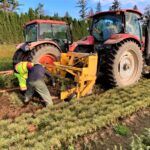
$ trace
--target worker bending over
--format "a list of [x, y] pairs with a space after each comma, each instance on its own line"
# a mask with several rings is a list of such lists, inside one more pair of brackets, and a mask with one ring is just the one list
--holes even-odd
[[55, 84], [54, 79], [49, 72], [47, 72], [43, 66], [39, 64], [34, 64], [30, 62], [19, 62], [15, 67], [15, 75], [18, 79], [20, 87], [20, 90], [25, 92], [25, 98], [24, 102], [26, 103], [29, 102], [33, 95], [35, 91], [39, 94], [44, 101], [46, 105], [53, 105], [52, 99], [48, 89], [45, 83], [44, 79], [45, 75], [49, 77], [51, 77], [53, 86]]

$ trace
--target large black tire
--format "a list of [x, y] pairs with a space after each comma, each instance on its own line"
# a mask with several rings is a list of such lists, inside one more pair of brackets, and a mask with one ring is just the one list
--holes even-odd
[[20, 49], [16, 51], [13, 57], [13, 64], [14, 66], [18, 63], [22, 61], [29, 61], [35, 63], [40, 63], [39, 61], [42, 56], [45, 55], [49, 55], [53, 57], [54, 59], [54, 60], [58, 61], [60, 58], [61, 53], [60, 52], [58, 48], [52, 45], [43, 44], [45, 45], [40, 45], [36, 47], [32, 50], [29, 52], [24, 52], [24, 51]]
[[115, 46], [113, 50], [107, 50], [107, 52], [105, 55], [104, 66], [104, 76], [107, 82], [106, 82], [108, 85], [108, 87], [113, 86], [123, 87], [131, 85], [135, 83], [141, 78], [143, 67], [143, 60], [142, 53], [139, 46], [133, 41], [126, 41], [119, 44], [118, 45], [120, 46]]
[[41, 45], [39, 46], [38, 46], [34, 49], [32, 50], [28, 56], [30, 61], [32, 61], [34, 63], [38, 63], [40, 62], [40, 58], [44, 56], [44, 55], [48, 55], [53, 57], [55, 60], [56, 61], [58, 61], [60, 58], [61, 53], [59, 49], [56, 47], [52, 45]]
[[28, 58], [29, 52], [25, 52], [21, 49], [18, 49], [15, 53], [13, 57], [13, 66], [14, 66], [18, 63], [22, 61], [29, 61]]

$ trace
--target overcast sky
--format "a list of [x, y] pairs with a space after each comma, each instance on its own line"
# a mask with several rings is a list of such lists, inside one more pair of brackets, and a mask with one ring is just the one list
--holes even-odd
[[[38, 3], [42, 3], [44, 4], [45, 12], [48, 15], [53, 15], [57, 11], [60, 16], [64, 16], [64, 15], [67, 10], [71, 16], [77, 18], [79, 18], [79, 12], [78, 14], [79, 8], [76, 7], [77, 4], [76, 4], [78, 0], [19, 0], [20, 3], [24, 5], [22, 7], [21, 5], [19, 12], [27, 12], [30, 7], [35, 8], [37, 7]], [[143, 12], [144, 8], [148, 5], [150, 4], [150, 0], [120, 0], [122, 8], [134, 8], [132, 7], [136, 4], [141, 11]], [[102, 10], [108, 10], [108, 9], [112, 3], [113, 0], [101, 0]], [[91, 8], [95, 9], [96, 7], [96, 5], [99, 0], [87, 0], [88, 4], [88, 8], [90, 9]]]

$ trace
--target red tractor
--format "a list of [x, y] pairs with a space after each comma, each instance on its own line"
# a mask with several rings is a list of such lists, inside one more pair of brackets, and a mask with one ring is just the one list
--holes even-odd
[[101, 12], [91, 16], [92, 20], [92, 25], [90, 29], [90, 33], [91, 35], [78, 42], [78, 46], [76, 47], [74, 51], [77, 52], [89, 53], [94, 52], [98, 52], [99, 58], [98, 73], [103, 76], [103, 81], [105, 81], [105, 85], [116, 86], [122, 87], [133, 84], [139, 80], [142, 74], [144, 66], [150, 66], [150, 22], [148, 17], [146, 20], [146, 24], [144, 33], [145, 37], [143, 37], [141, 21], [143, 19], [142, 14], [138, 11], [128, 9], [128, 10], [109, 11], [105, 12]]
[[96, 14], [91, 17], [93, 21], [92, 25], [90, 29], [90, 36], [86, 37], [80, 41], [72, 43], [72, 37], [70, 33], [69, 27], [66, 23], [61, 21], [41, 20], [35, 20], [28, 23], [25, 27], [25, 32], [26, 42], [19, 45], [17, 50], [14, 56], [14, 65], [20, 61], [28, 60], [36, 63], [39, 62], [43, 64], [53, 64], [54, 61], [59, 60], [61, 52], [65, 52], [70, 51], [86, 53], [93, 53], [97, 52], [99, 57], [98, 70], [98, 75], [102, 75], [101, 81], [105, 81], [105, 85], [116, 86], [122, 87], [133, 84], [139, 80], [142, 74], [144, 66], [150, 66], [150, 22], [147, 18], [145, 29], [145, 38], [143, 38], [142, 27], [141, 23], [142, 18], [142, 14], [136, 10], [124, 10], [101, 12]]
[[27, 61], [25, 60], [31, 61], [35, 63], [49, 64], [53, 64], [54, 61], [59, 60], [61, 52], [65, 52], [68, 51], [69, 47], [69, 46], [72, 42], [72, 38], [70, 32], [69, 25], [67, 25], [67, 23], [63, 21], [49, 20], [35, 20], [28, 22], [25, 26], [24, 32], [25, 34], [25, 43], [22, 43], [17, 46], [17, 50], [14, 55], [13, 59], [13, 63], [14, 65], [19, 62], [22, 61]]

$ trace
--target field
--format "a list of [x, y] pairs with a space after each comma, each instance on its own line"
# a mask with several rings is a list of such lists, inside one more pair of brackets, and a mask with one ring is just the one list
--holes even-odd
[[[52, 107], [47, 108], [43, 108], [41, 104], [38, 104], [36, 100], [31, 102], [27, 105], [25, 107], [21, 101], [22, 98], [19, 92], [7, 93], [0, 94], [0, 99], [1, 103], [0, 108], [0, 149], [38, 149], [42, 150], [47, 149], [67, 149], [71, 150], [78, 149], [98, 149], [103, 150], [110, 149], [119, 150], [126, 149], [139, 150], [150, 149], [150, 99], [150, 79], [143, 78], [138, 84], [123, 89], [115, 88], [107, 91], [103, 91], [100, 95], [99, 85], [96, 85], [94, 94], [77, 100], [75, 99], [70, 102], [62, 102]], [[1, 88], [10, 87], [12, 86], [10, 81], [14, 81], [14, 78], [5, 76], [0, 81]], [[11, 50], [3, 54], [0, 58], [11, 60], [13, 47]], [[1, 65], [2, 70], [11, 68], [10, 61], [8, 61], [9, 65]]]
[[14, 47], [17, 47], [13, 44], [8, 44], [10, 45], [0, 45], [0, 70], [6, 70], [11, 68], [12, 66], [12, 57], [16, 48]]

